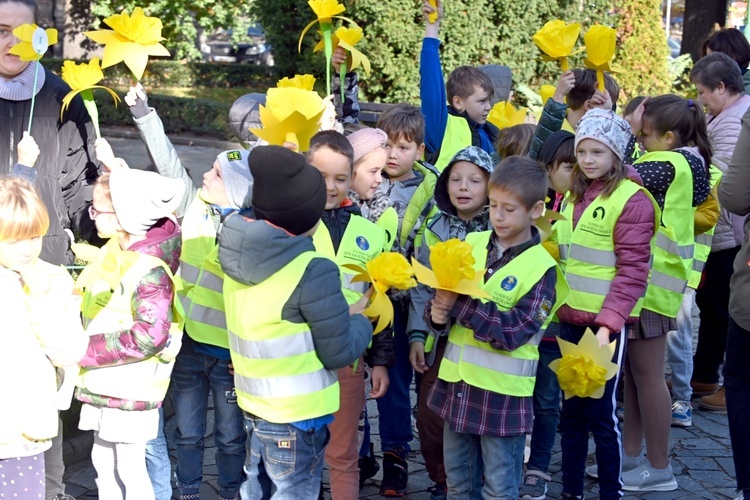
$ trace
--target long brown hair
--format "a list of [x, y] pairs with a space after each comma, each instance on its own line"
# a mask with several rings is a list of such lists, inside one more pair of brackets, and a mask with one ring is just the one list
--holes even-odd
[[[604, 198], [609, 197], [617, 188], [622, 181], [627, 178], [627, 168], [623, 162], [613, 153], [613, 164], [611, 169], [608, 174], [600, 179], [605, 182], [605, 186], [600, 195]], [[571, 185], [568, 198], [568, 202], [576, 203], [582, 200], [585, 192], [593, 181], [587, 178], [580, 168], [578, 162], [576, 162], [571, 173]]]

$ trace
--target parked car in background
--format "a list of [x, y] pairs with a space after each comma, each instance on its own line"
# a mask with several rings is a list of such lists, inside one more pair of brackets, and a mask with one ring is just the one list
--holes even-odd
[[673, 60], [680, 56], [681, 46], [681, 42], [672, 37], [667, 38], [667, 42], [670, 52], [670, 56]]
[[270, 45], [266, 41], [265, 33], [259, 25], [255, 24], [249, 27], [245, 36], [235, 43], [232, 39], [232, 30], [220, 31], [208, 38], [206, 42], [200, 46], [205, 60], [212, 62], [245, 63], [259, 65], [274, 66], [274, 61]]

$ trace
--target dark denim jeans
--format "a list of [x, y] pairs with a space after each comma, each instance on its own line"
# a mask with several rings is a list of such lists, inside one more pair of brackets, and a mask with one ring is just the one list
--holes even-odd
[[379, 416], [379, 429], [382, 451], [401, 449], [407, 454], [410, 450], [410, 442], [413, 438], [411, 415], [410, 387], [413, 375], [413, 369], [409, 360], [410, 346], [406, 331], [409, 303], [407, 299], [402, 301], [393, 301], [394, 309], [394, 347], [396, 360], [394, 365], [388, 368], [390, 384], [385, 395], [376, 400]]
[[228, 361], [194, 351], [195, 342], [185, 335], [181, 350], [176, 359], [172, 375], [171, 386], [176, 420], [175, 443], [177, 454], [176, 479], [181, 494], [198, 494], [202, 481], [204, 445], [207, 423], [207, 415], [209, 390], [213, 397], [214, 417], [213, 435], [216, 446], [216, 463], [218, 470], [218, 482], [221, 497], [234, 498], [243, 480], [243, 467], [246, 455], [246, 434], [243, 424], [243, 413], [237, 404], [234, 389], [234, 377], [229, 373]]
[[747, 417], [750, 413], [750, 366], [747, 361], [747, 355], [750, 351], [750, 332], [742, 328], [730, 316], [727, 339], [726, 360], [724, 367], [724, 384], [726, 395], [729, 429], [737, 480], [738, 490], [743, 491], [746, 499], [750, 496], [750, 435], [747, 431]]
[[279, 424], [273, 423], [245, 413], [245, 424], [249, 446], [249, 454], [245, 470], [248, 479], [241, 486], [241, 500], [313, 500], [317, 499], [321, 486], [324, 451], [329, 439], [327, 425], [318, 430], [303, 431], [289, 424]]
[[[557, 341], [549, 341], [543, 340], [539, 346], [539, 360], [533, 396], [533, 404], [534, 420], [530, 446], [531, 450], [527, 468], [547, 473], [551, 459], [551, 452], [557, 432], [560, 416], [560, 389], [556, 374], [548, 366], [550, 362], [561, 357], [560, 349]], [[558, 326], [555, 331], [560, 331]]]

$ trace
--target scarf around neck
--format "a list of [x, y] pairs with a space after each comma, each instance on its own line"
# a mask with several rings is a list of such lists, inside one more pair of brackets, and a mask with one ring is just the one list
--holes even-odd
[[[37, 67], [39, 63], [33, 60], [21, 73], [11, 79], [0, 78], [0, 98], [13, 101], [22, 101], [31, 99], [33, 94], [35, 73]], [[46, 73], [40, 65], [36, 86], [36, 93], [37, 95], [45, 82], [46, 78]]]

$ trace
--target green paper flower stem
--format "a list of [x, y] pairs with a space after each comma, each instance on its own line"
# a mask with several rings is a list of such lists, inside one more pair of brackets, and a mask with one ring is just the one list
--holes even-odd
[[31, 134], [32, 121], [35, 103], [35, 99], [37, 92], [36, 90], [38, 81], [38, 77], [41, 55], [40, 55], [36, 62], [36, 64], [32, 94], [29, 119], [27, 133]]
[[99, 125], [99, 120], [98, 109], [95, 102], [92, 89], [87, 89], [80, 92], [82, 98], [86, 109], [91, 118], [95, 131], [97, 139], [101, 138], [100, 130]]
[[324, 50], [326, 58], [326, 95], [331, 95], [331, 62], [333, 50], [332, 39], [332, 22], [321, 22], [320, 25], [324, 43]]
[[345, 98], [345, 76], [348, 70], [347, 65], [346, 59], [340, 66], [340, 81], [341, 101], [343, 105]]

